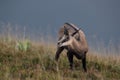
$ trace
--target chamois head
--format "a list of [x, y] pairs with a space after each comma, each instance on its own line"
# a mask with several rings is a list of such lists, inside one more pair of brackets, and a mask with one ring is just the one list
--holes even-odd
[[68, 44], [64, 45], [63, 44], [69, 41], [71, 36], [69, 33], [69, 32], [64, 26], [64, 34], [58, 41], [58, 45], [59, 47], [63, 47], [67, 45]]
[[69, 31], [67, 31], [69, 30], [64, 27], [64, 34], [58, 41], [58, 47], [66, 47], [71, 44], [72, 38], [74, 38], [73, 35], [74, 37], [74, 33], [70, 35]]

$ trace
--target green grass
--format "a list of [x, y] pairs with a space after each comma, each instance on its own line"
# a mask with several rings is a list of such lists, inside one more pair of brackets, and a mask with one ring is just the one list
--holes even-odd
[[[86, 73], [83, 71], [81, 61], [74, 58], [74, 65], [75, 67], [73, 71], [69, 70], [69, 65], [65, 52], [63, 52], [60, 56], [59, 62], [57, 67], [55, 60], [54, 59], [56, 48], [56, 46], [51, 44], [52, 45], [47, 45], [43, 43], [38, 43], [30, 42], [29, 40], [29, 45], [24, 42], [25, 41], [19, 41], [21, 42], [18, 46], [16, 40], [5, 40], [1, 38], [0, 41], [0, 80], [116, 80], [120, 79], [120, 57], [112, 56], [104, 56], [96, 54], [94, 54], [94, 51], [92, 51], [88, 52], [87, 57], [87, 64], [88, 72]], [[24, 46], [27, 46], [27, 48], [25, 47]], [[20, 49], [18, 48], [21, 47]], [[22, 46], [20, 46], [21, 44]]]

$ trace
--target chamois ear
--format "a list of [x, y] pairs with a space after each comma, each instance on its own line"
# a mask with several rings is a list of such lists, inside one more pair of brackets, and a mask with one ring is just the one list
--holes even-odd
[[64, 27], [64, 33], [65, 35], [69, 35], [69, 33], [65, 26]]

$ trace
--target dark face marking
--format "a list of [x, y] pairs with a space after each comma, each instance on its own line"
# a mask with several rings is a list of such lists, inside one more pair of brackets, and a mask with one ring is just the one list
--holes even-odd
[[68, 41], [69, 39], [69, 33], [65, 26], [64, 27], [64, 35], [59, 39], [58, 44], [58, 45], [62, 45], [61, 44]]
[[69, 36], [65, 36], [65, 37], [62, 42], [63, 43], [68, 41], [69, 40]]
[[58, 45], [59, 45], [65, 42], [69, 41], [69, 36], [67, 35], [62, 36], [59, 40], [58, 43]]

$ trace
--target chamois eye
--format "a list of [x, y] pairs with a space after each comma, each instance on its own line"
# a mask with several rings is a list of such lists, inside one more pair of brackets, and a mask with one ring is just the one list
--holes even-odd
[[66, 40], [69, 40], [69, 37], [67, 35]]

